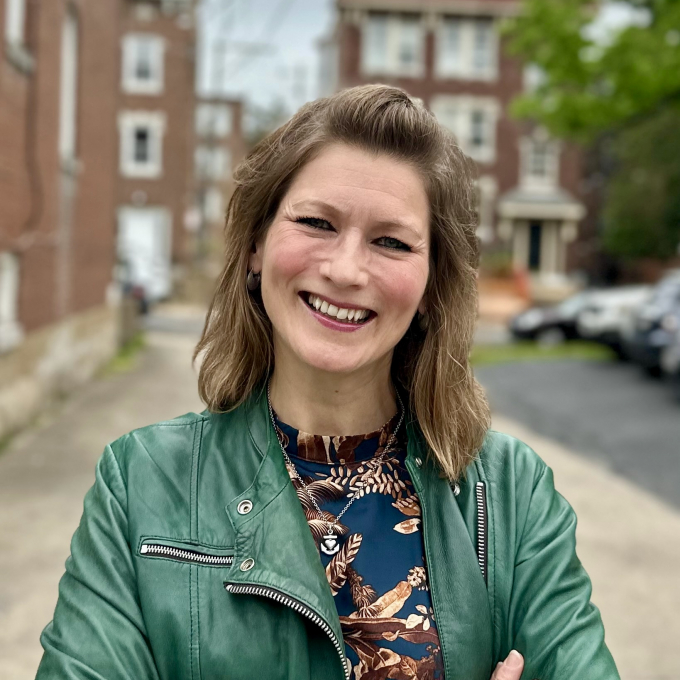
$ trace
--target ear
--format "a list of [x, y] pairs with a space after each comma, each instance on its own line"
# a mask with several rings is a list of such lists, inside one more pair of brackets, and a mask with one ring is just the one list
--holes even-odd
[[256, 273], [260, 273], [262, 270], [263, 248], [263, 241], [259, 241], [253, 245], [248, 261], [248, 269]]

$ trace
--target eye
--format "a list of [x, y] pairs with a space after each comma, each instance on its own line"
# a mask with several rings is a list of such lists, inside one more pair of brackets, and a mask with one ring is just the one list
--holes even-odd
[[321, 218], [311, 217], [301, 217], [296, 220], [296, 222], [306, 224], [310, 226], [315, 229], [326, 230], [332, 230], [334, 229], [331, 223], [326, 220]]
[[411, 247], [406, 244], [398, 239], [391, 237], [381, 237], [376, 240], [377, 244], [389, 249], [396, 250], [411, 251]]

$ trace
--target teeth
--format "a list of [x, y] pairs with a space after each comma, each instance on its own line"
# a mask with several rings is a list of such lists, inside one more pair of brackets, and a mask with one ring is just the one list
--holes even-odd
[[354, 309], [340, 308], [325, 301], [313, 294], [309, 294], [308, 299], [309, 305], [322, 313], [340, 320], [344, 320], [358, 322], [366, 318], [369, 314], [369, 310], [358, 310]]

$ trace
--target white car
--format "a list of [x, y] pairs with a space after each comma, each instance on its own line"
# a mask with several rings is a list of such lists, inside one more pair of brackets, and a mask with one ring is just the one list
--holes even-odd
[[635, 310], [650, 297], [653, 287], [645, 285], [633, 285], [601, 290], [593, 293], [588, 303], [579, 314], [577, 321], [577, 329], [580, 336], [585, 339], [608, 345], [618, 352], [622, 352], [622, 340], [628, 331], [633, 319]]

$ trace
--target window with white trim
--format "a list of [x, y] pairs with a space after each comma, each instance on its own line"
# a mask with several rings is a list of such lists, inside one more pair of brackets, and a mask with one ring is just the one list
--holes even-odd
[[18, 321], [19, 275], [19, 262], [17, 256], [8, 252], [0, 252], [0, 352], [6, 351], [14, 347], [21, 342], [23, 335], [22, 329]]
[[206, 193], [204, 197], [204, 203], [203, 208], [206, 219], [211, 222], [218, 222], [224, 219], [225, 215], [225, 207], [223, 193], [216, 187], [211, 187]]
[[496, 129], [499, 110], [499, 105], [496, 99], [487, 97], [477, 97], [466, 95], [440, 95], [433, 98], [431, 102], [431, 110], [440, 122], [453, 133], [464, 152], [476, 161], [484, 163], [491, 163], [495, 161], [496, 155]]
[[226, 179], [231, 172], [231, 155], [228, 149], [221, 147], [213, 147], [205, 145], [199, 145], [195, 151], [195, 161], [196, 175], [198, 179], [216, 181], [220, 181]]
[[492, 19], [444, 16], [440, 22], [436, 38], [435, 72], [439, 78], [455, 78], [473, 80], [493, 80], [497, 78], [498, 70], [498, 36]]
[[225, 104], [200, 103], [196, 109], [196, 133], [200, 136], [211, 136], [221, 138], [226, 137], [232, 133], [233, 119], [233, 111], [231, 107]]
[[366, 75], [390, 75], [406, 77], [421, 77], [424, 73], [424, 29], [421, 16], [417, 14], [404, 14], [370, 13], [363, 26], [361, 56], [362, 71]]
[[16, 46], [23, 46], [26, 42], [26, 0], [5, 0], [5, 40], [9, 43]]
[[120, 138], [120, 160], [119, 165], [121, 174], [126, 177], [155, 179], [162, 175], [163, 165], [163, 140], [166, 124], [166, 117], [164, 112], [127, 111], [120, 113], [118, 119]]
[[58, 145], [61, 161], [69, 161], [74, 159], [76, 155], [77, 127], [77, 92], [78, 70], [78, 18], [72, 11], [66, 11], [62, 27], [60, 81], [60, 112]]
[[550, 139], [544, 130], [539, 129], [530, 137], [523, 138], [520, 143], [521, 153], [521, 182], [522, 186], [531, 190], [549, 190], [555, 188], [559, 181], [559, 142]]
[[154, 34], [132, 33], [123, 37], [122, 46], [123, 61], [122, 68], [122, 88], [126, 93], [154, 95], [163, 93], [164, 84], [164, 61], [165, 43], [163, 38]]

